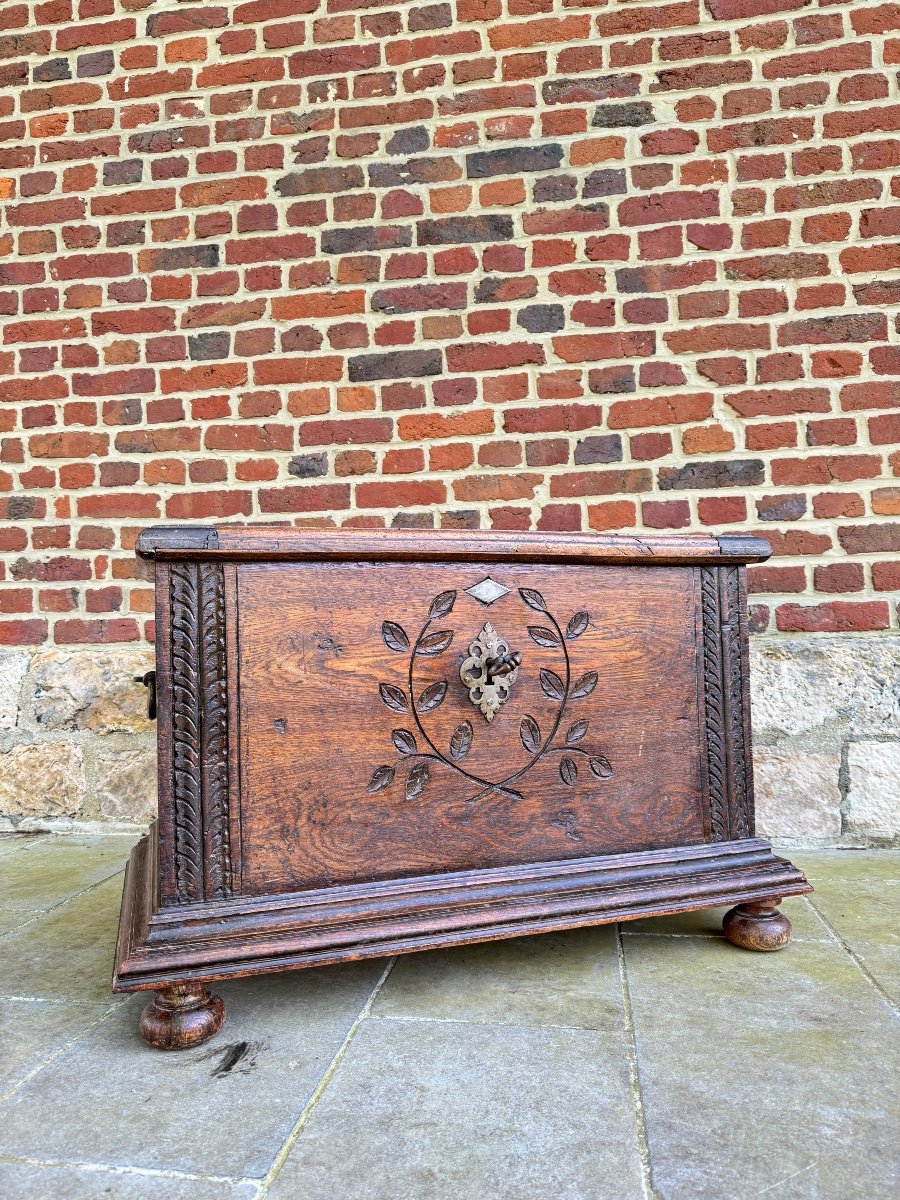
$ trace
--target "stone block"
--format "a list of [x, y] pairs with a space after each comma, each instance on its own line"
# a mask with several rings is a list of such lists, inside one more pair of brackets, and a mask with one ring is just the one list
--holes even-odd
[[759, 639], [751, 642], [751, 684], [754, 733], [766, 740], [829, 730], [837, 737], [874, 735], [900, 737], [900, 637], [852, 637], [844, 636], [800, 639]]
[[82, 814], [86, 793], [82, 751], [79, 746], [63, 742], [14, 746], [0, 757], [0, 814], [10, 817], [74, 817]]
[[858, 835], [877, 840], [893, 840], [900, 836], [900, 744], [893, 742], [859, 741], [848, 746], [849, 781], [848, 804], [848, 828]]
[[837, 751], [818, 753], [799, 748], [772, 749], [757, 746], [754, 753], [754, 774], [756, 799], [757, 829], [760, 835], [770, 838], [838, 838], [841, 833], [839, 774], [841, 757]]
[[154, 727], [147, 717], [147, 691], [134, 678], [153, 667], [153, 651], [112, 651], [70, 652], [52, 650], [36, 655], [32, 663], [29, 678], [33, 691], [33, 714], [38, 727], [55, 730], [88, 730], [98, 733], [150, 731]]
[[89, 787], [91, 797], [103, 820], [144, 823], [156, 814], [156, 755], [153, 746], [139, 746], [122, 750], [99, 747], [89, 763]]
[[28, 668], [30, 655], [23, 652], [0, 653], [0, 730], [8, 730], [16, 727], [21, 685]]

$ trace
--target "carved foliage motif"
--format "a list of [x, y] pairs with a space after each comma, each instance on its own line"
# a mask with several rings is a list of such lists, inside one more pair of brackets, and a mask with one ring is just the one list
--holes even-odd
[[175, 876], [179, 903], [227, 897], [233, 892], [229, 832], [224, 577], [221, 566], [209, 563], [175, 563], [171, 572]]
[[414, 800], [424, 791], [435, 768], [448, 767], [477, 789], [467, 800], [474, 803], [493, 792], [520, 801], [524, 794], [513, 786], [547, 755], [560, 754], [558, 770], [561, 781], [572, 788], [576, 785], [581, 764], [597, 779], [606, 780], [613, 774], [608, 758], [598, 751], [589, 751], [579, 744], [588, 733], [589, 723], [584, 717], [568, 723], [561, 741], [557, 741], [569, 703], [591, 695], [598, 682], [598, 673], [590, 670], [573, 682], [567, 643], [581, 636], [588, 628], [590, 614], [580, 610], [569, 619], [565, 631], [549, 611], [541, 592], [521, 587], [518, 595], [528, 608], [541, 614], [546, 624], [528, 626], [528, 633], [534, 645], [561, 655], [560, 674], [549, 667], [540, 667], [538, 676], [542, 693], [558, 704], [545, 737], [535, 717], [525, 714], [519, 726], [519, 740], [528, 757], [526, 764], [497, 782], [468, 771], [462, 762], [473, 745], [474, 727], [467, 719], [455, 727], [446, 753], [425, 729], [421, 716], [437, 708], [447, 695], [448, 683], [445, 679], [427, 686], [417, 698], [413, 672], [417, 658], [441, 655], [450, 645], [454, 635], [448, 628], [431, 632], [432, 623], [449, 615], [457, 599], [457, 591], [444, 591], [432, 600], [424, 626], [413, 642], [399, 623], [385, 620], [381, 630], [384, 644], [395, 653], [409, 654], [406, 690], [385, 682], [378, 684], [381, 701], [394, 712], [410, 716], [414, 732], [404, 728], [393, 729], [392, 743], [401, 757], [399, 763], [379, 765], [369, 780], [368, 791], [373, 794], [391, 787], [402, 764], [407, 770], [403, 789], [407, 800]]
[[744, 686], [740, 631], [741, 605], [739, 568], [701, 568], [701, 596], [703, 627], [703, 655], [707, 750], [708, 801], [712, 836], [717, 841], [750, 836], [752, 827], [751, 797], [747, 770], [743, 696]]

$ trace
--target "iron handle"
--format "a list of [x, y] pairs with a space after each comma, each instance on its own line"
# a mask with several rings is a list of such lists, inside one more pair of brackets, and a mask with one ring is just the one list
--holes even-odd
[[155, 670], [150, 670], [142, 675], [134, 676], [134, 681], [141, 683], [148, 689], [147, 707], [148, 709], [148, 719], [152, 720], [156, 720], [156, 674]]

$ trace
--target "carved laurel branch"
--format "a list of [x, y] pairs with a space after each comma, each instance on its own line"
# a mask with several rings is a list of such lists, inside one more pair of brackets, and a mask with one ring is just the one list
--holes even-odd
[[[392, 684], [380, 683], [379, 694], [387, 707], [399, 713], [410, 713], [419, 735], [429, 749], [420, 752], [414, 733], [401, 727], [392, 731], [392, 741], [398, 753], [411, 763], [405, 781], [406, 799], [418, 798], [429, 782], [432, 762], [443, 764], [482, 788], [468, 800], [472, 803], [493, 791], [520, 800], [523, 794], [511, 786], [548, 753], [562, 753], [558, 771], [563, 782], [572, 787], [577, 783], [578, 765], [573, 755], [585, 756], [590, 773], [603, 780], [613, 774], [608, 759], [600, 752], [592, 753], [579, 745], [589, 728], [587, 719], [576, 720], [568, 726], [563, 745], [554, 745], [568, 701], [591, 695], [599, 679], [595, 671], [586, 672], [572, 687], [570, 664], [566, 642], [581, 636], [589, 626], [589, 613], [578, 610], [568, 621], [565, 634], [547, 607], [542, 595], [533, 589], [521, 588], [519, 594], [526, 606], [545, 615], [551, 626], [527, 626], [532, 641], [540, 647], [561, 649], [564, 656], [564, 679], [549, 668], [540, 668], [539, 681], [545, 695], [560, 703], [547, 738], [543, 739], [535, 717], [523, 716], [519, 731], [520, 741], [531, 757], [525, 765], [501, 781], [489, 781], [470, 772], [461, 765], [473, 743], [474, 731], [469, 720], [458, 725], [450, 738], [449, 757], [431, 739], [422, 725], [421, 715], [439, 707], [447, 693], [446, 679], [427, 686], [416, 701], [412, 671], [417, 655], [434, 656], [445, 652], [454, 637], [450, 629], [429, 633], [430, 623], [452, 612], [457, 593], [453, 591], [442, 592], [432, 601], [425, 624], [412, 646], [404, 628], [395, 622], [384, 621], [381, 634], [387, 647], [398, 654], [409, 651], [408, 692]], [[383, 763], [372, 775], [368, 787], [369, 793], [381, 792], [394, 782], [398, 767]]]
[[232, 874], [229, 835], [227, 743], [227, 695], [224, 634], [224, 577], [221, 567], [212, 564], [174, 563], [171, 576], [174, 794], [175, 887], [180, 902], [193, 902], [208, 898], [224, 898], [232, 893]]

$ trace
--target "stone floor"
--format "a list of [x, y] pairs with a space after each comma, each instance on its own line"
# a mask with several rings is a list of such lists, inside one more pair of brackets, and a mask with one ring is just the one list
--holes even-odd
[[813, 896], [786, 902], [796, 939], [779, 955], [756, 955], [735, 949], [720, 937], [720, 911], [222, 984], [230, 1018], [217, 1040], [181, 1055], [150, 1051], [136, 1033], [142, 996], [112, 997], [109, 979], [127, 841], [119, 838], [0, 838], [0, 1197], [27, 1200], [116, 1198], [174, 1200], [734, 1200], [760, 1196], [808, 1200], [880, 1200], [896, 1194], [898, 1140], [896, 1007], [900, 985], [897, 927], [900, 854], [844, 851], [795, 853], [817, 889]]

